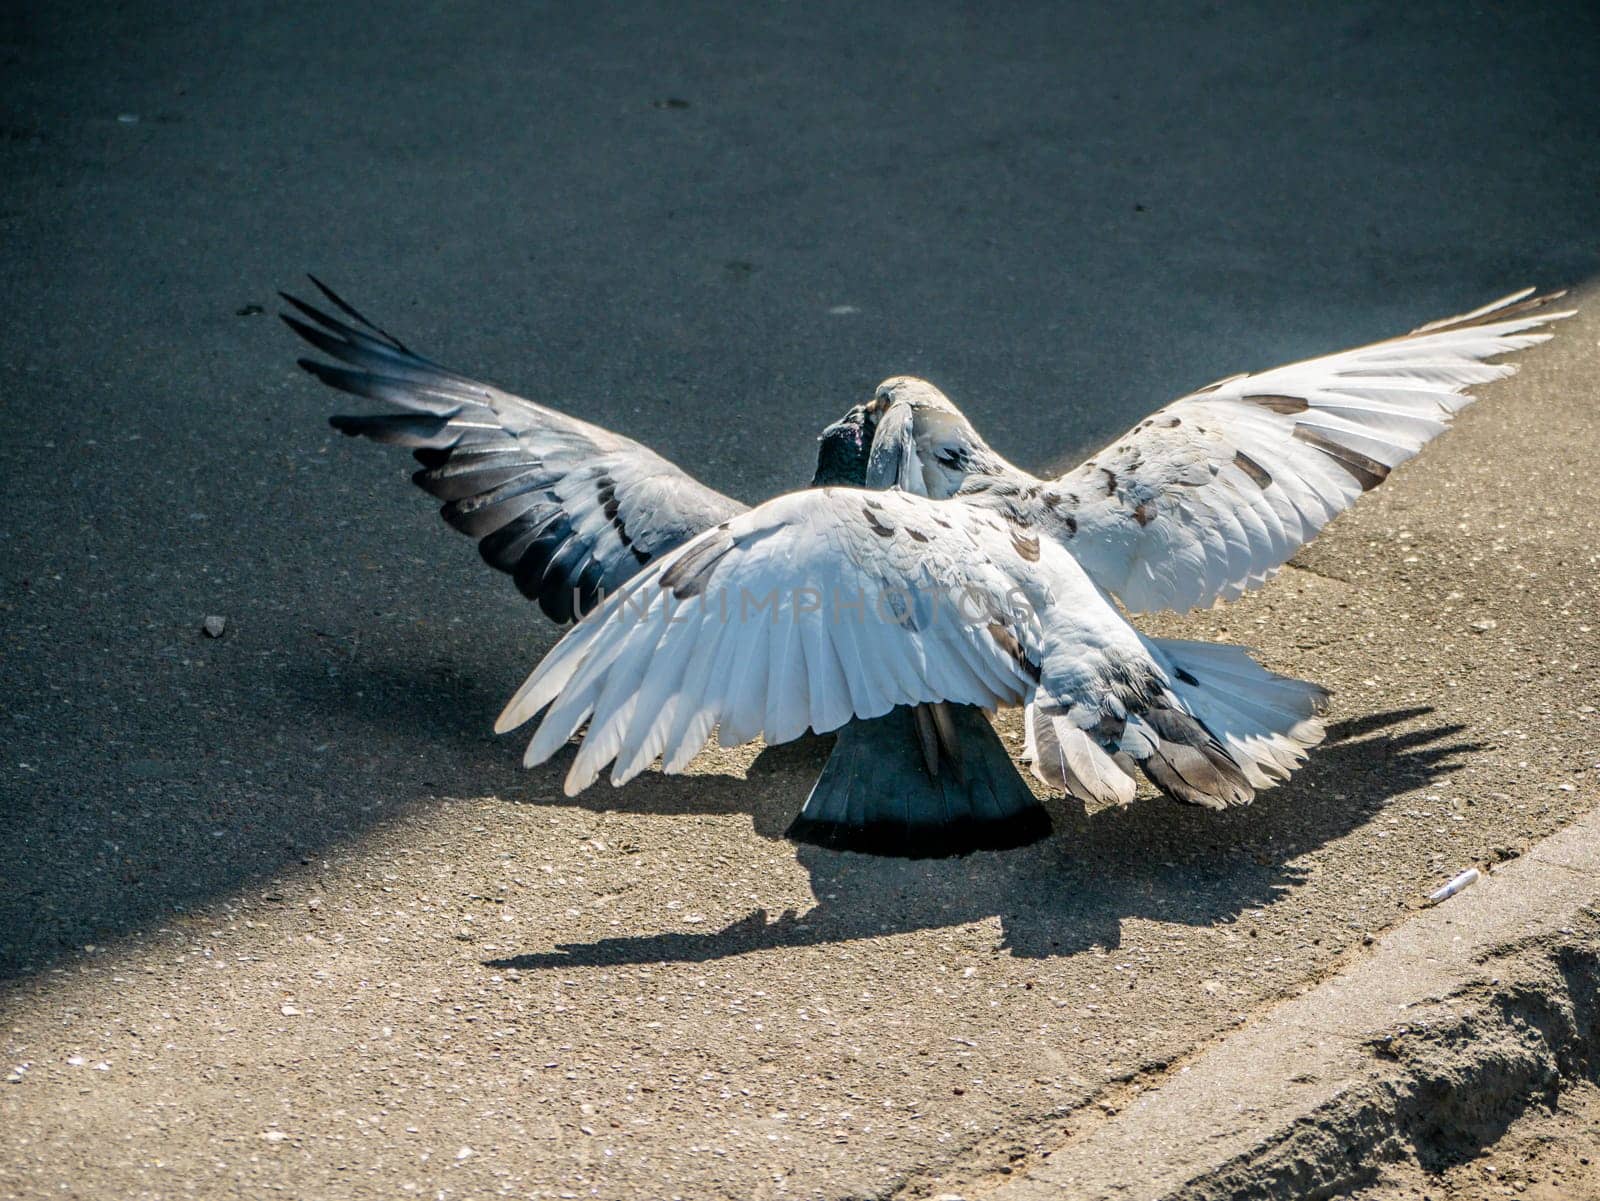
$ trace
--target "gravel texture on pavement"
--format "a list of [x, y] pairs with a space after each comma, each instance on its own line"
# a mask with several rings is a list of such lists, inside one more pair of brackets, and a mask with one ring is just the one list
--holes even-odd
[[[1596, 803], [1600, 448], [1600, 241], [1600, 16], [1591, 5], [1343, 5], [1291, 16], [1276, 7], [963, 6], [293, 6], [76, 3], [0, 11], [0, 666], [6, 683], [0, 787], [0, 1197], [296, 1196], [921, 1197], [1001, 1174], [1062, 1139], [1082, 1116], [1337, 968], [1461, 869], [1509, 859]], [[273, 296], [309, 268], [427, 355], [641, 439], [742, 500], [760, 499], [809, 479], [815, 433], [890, 373], [917, 372], [944, 386], [1002, 453], [1031, 468], [1066, 463], [1192, 385], [1402, 331], [1529, 283], [1577, 286], [1581, 314], [1255, 597], [1147, 629], [1249, 642], [1269, 665], [1334, 689], [1333, 739], [1289, 785], [1220, 816], [1149, 797], [1096, 813], [1054, 800], [1055, 836], [1024, 851], [914, 864], [826, 852], [780, 838], [826, 754], [823, 740], [703, 756], [693, 774], [560, 797], [564, 760], [527, 774], [490, 722], [555, 633], [408, 485], [406, 457], [338, 437], [324, 423], [337, 400], [299, 372]]]

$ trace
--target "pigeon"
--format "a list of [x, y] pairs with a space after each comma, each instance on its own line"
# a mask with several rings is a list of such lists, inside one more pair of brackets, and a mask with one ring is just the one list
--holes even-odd
[[[632, 440], [461, 375], [415, 353], [312, 276], [332, 313], [285, 293], [285, 324], [328, 360], [302, 357], [300, 367], [339, 392], [394, 404], [401, 412], [333, 416], [330, 424], [345, 434], [410, 448], [421, 465], [412, 480], [438, 500], [446, 523], [475, 538], [486, 563], [513, 576], [518, 589], [559, 624], [577, 620], [644, 566], [746, 508]], [[985, 713], [969, 706], [941, 704], [898, 708], [879, 718], [852, 720], [840, 729], [824, 769], [786, 834], [799, 842], [899, 857], [937, 857], [1026, 845], [1049, 833], [1049, 815], [1021, 777]], [[813, 486], [866, 484], [874, 422], [859, 404], [820, 435]]]
[[[864, 410], [875, 423], [868, 481], [932, 498], [996, 504], [1011, 520], [1067, 547], [1098, 588], [1128, 613], [1179, 612], [1231, 600], [1265, 583], [1333, 518], [1444, 430], [1472, 398], [1466, 388], [1510, 375], [1515, 366], [1489, 360], [1549, 340], [1542, 328], [1573, 313], [1550, 308], [1566, 294], [1526, 288], [1459, 316], [1433, 321], [1397, 338], [1252, 374], [1229, 376], [1168, 404], [1067, 474], [1045, 481], [1009, 463], [986, 443], [957, 407], [934, 384], [908, 375], [885, 380]], [[1037, 737], [1044, 726], [1030, 703], [1024, 718], [1024, 757], [1042, 780], [1061, 773], [1039, 756]], [[1182, 653], [1192, 659], [1215, 649], [1192, 643]], [[1303, 757], [1291, 754], [1283, 766], [1291, 770]]]
[[443, 502], [442, 514], [555, 620], [577, 622], [528, 677], [495, 724], [504, 733], [541, 716], [523, 761], [546, 762], [581, 734], [563, 787], [576, 794], [607, 769], [618, 786], [655, 763], [680, 772], [713, 736], [725, 746], [840, 730], [834, 753], [789, 833], [824, 844], [896, 854], [949, 854], [1034, 840], [1049, 821], [1012, 766], [984, 711], [1024, 707], [1025, 760], [1045, 787], [1095, 805], [1131, 802], [1140, 775], [1173, 800], [1218, 809], [1244, 804], [1297, 769], [1323, 735], [1324, 689], [1268, 671], [1240, 647], [1143, 636], [1128, 616], [1226, 601], [1262, 584], [1331, 519], [1447, 426], [1473, 386], [1511, 371], [1489, 359], [1545, 341], [1556, 295], [1526, 291], [1382, 343], [1211, 384], [1172, 403], [1063, 477], [1042, 480], [1003, 460], [934, 384], [894, 376], [822, 434], [813, 486], [747, 509], [631, 440], [452, 372], [414, 353], [318, 284], [347, 322], [288, 296], [288, 325], [336, 364], [305, 358], [300, 364], [335, 389], [396, 404], [400, 413], [332, 418], [340, 431], [412, 448], [422, 466], [413, 479]]

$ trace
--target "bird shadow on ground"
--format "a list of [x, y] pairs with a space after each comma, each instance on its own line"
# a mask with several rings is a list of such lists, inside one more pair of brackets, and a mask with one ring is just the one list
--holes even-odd
[[[712, 960], [773, 948], [813, 946], [1000, 918], [1005, 948], [1018, 957], [1039, 958], [1120, 945], [1122, 921], [1136, 917], [1206, 927], [1280, 900], [1306, 879], [1291, 861], [1364, 823], [1396, 795], [1422, 787], [1453, 771], [1458, 758], [1481, 747], [1458, 739], [1464, 726], [1449, 724], [1399, 729], [1433, 710], [1412, 707], [1349, 720], [1331, 727], [1329, 741], [1289, 783], [1264, 793], [1249, 808], [1215, 813], [1143, 795], [1132, 804], [1093, 811], [1051, 803], [1055, 833], [1033, 847], [956, 859], [916, 861], [871, 857], [799, 845], [796, 856], [809, 873], [817, 905], [803, 914], [788, 910], [775, 918], [761, 908], [717, 931], [615, 937], [487, 961], [493, 967], [537, 968]], [[776, 839], [822, 764], [821, 739], [764, 751], [750, 776], [771, 775], [793, 793], [793, 808], [762, 805], [754, 814], [757, 832]], [[723, 790], [702, 782], [699, 793], [708, 800]], [[627, 807], [660, 811], [642, 797]]]
[[[778, 841], [801, 805], [832, 747], [831, 737], [808, 737], [761, 752], [745, 774], [649, 775], [620, 790], [600, 786], [566, 799], [559, 784], [571, 751], [529, 773], [507, 742], [488, 733], [486, 718], [503, 698], [494, 668], [424, 631], [409, 630], [363, 644], [318, 630], [263, 665], [252, 658], [217, 676], [212, 720], [229, 734], [226, 748], [116, 766], [109, 786], [128, 801], [103, 824], [66, 839], [20, 841], [0, 872], [0, 979], [28, 976], [80, 943], [105, 943], [223, 894], [237, 894], [364, 834], [396, 813], [444, 797], [496, 795], [510, 803], [658, 815], [749, 815], [757, 835]], [[1393, 796], [1438, 776], [1472, 746], [1453, 740], [1461, 726], [1398, 729], [1429, 712], [1409, 709], [1344, 723], [1294, 780], [1242, 811], [1214, 815], [1145, 796], [1129, 807], [1090, 813], [1052, 803], [1055, 834], [1032, 848], [948, 860], [908, 861], [794, 847], [818, 903], [805, 914], [754, 912], [720, 931], [609, 939], [496, 961], [524, 966], [713, 959], [769, 948], [816, 945], [1000, 917], [1011, 953], [1039, 957], [1118, 942], [1121, 919], [1140, 915], [1204, 925], [1271, 901], [1300, 878], [1287, 861], [1359, 824]], [[36, 800], [46, 810], [67, 802], [47, 792]], [[101, 848], [85, 861], [77, 847]]]

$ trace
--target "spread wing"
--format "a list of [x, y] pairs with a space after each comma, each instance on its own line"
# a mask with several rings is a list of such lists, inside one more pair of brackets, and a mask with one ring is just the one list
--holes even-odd
[[564, 783], [569, 795], [589, 786], [609, 762], [613, 784], [623, 784], [661, 755], [665, 772], [680, 772], [716, 729], [725, 747], [762, 735], [770, 744], [886, 713], [895, 706], [947, 701], [987, 707], [1028, 702], [1035, 775], [1087, 801], [1125, 803], [1134, 796], [1136, 769], [1178, 800], [1215, 807], [1247, 803], [1256, 789], [1289, 774], [1320, 735], [1321, 689], [1267, 673], [1237, 650], [1144, 640], [1114, 610], [1064, 548], [987, 506], [931, 500], [906, 493], [828, 488], [790, 494], [716, 526], [647, 568], [568, 633], [511, 700], [495, 727], [502, 733], [547, 710], [524, 755], [529, 766], [549, 759], [586, 723], [587, 730]]
[[1232, 598], [1264, 582], [1331, 519], [1449, 425], [1455, 413], [1471, 401], [1467, 387], [1511, 374], [1514, 367], [1485, 360], [1544, 341], [1551, 335], [1532, 331], [1571, 313], [1546, 311], [1563, 294], [1534, 295], [1530, 288], [1462, 316], [1426, 324], [1410, 334], [1361, 348], [1221, 381], [1170, 404], [1048, 488], [1043, 497], [1067, 532], [1069, 547], [1091, 577], [1132, 611], [1179, 610]]
[[[570, 795], [588, 786], [609, 762], [613, 784], [623, 784], [661, 755], [667, 772], [681, 771], [717, 727], [721, 744], [732, 746], [762, 734], [770, 744], [887, 713], [894, 706], [946, 700], [989, 707], [1019, 704], [1035, 691], [1051, 638], [1073, 639], [1073, 646], [1051, 652], [1057, 704], [1095, 710], [1108, 700], [1123, 654], [1149, 662], [1136, 636], [1097, 595], [1063, 550], [1014, 531], [992, 512], [900, 494], [826, 488], [782, 496], [713, 529], [645, 570], [565, 636], [510, 702], [495, 728], [509, 731], [549, 706], [525, 754], [529, 765], [549, 759], [585, 722], [589, 728], [565, 782]], [[1046, 612], [1067, 594], [1078, 598], [1067, 621], [1056, 623]]]
[[519, 589], [557, 622], [569, 622], [658, 557], [747, 507], [704, 485], [639, 443], [449, 370], [417, 354], [369, 322], [314, 278], [327, 300], [357, 324], [352, 325], [291, 296], [283, 296], [306, 320], [284, 313], [288, 326], [336, 364], [301, 358], [300, 366], [337, 390], [398, 406], [399, 412], [376, 415], [334, 416], [330, 424], [344, 433], [411, 448], [422, 466], [412, 480], [444, 503], [440, 514], [455, 528], [475, 538], [485, 562], [512, 575]]

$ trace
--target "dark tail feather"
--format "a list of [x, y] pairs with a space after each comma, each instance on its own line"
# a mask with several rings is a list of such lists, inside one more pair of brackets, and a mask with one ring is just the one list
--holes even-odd
[[1145, 729], [1151, 732], [1140, 743], [1140, 750], [1131, 755], [1147, 777], [1165, 794], [1181, 802], [1213, 809], [1249, 804], [1255, 793], [1242, 768], [1229, 756], [1225, 747], [1202, 722], [1170, 705], [1158, 702], [1140, 716]]
[[[931, 776], [925, 765], [926, 722], [920, 731], [913, 709], [901, 706], [882, 718], [852, 721], [839, 731], [835, 748], [803, 808], [786, 833], [792, 839], [835, 849], [911, 858], [944, 857], [1027, 845], [1049, 834], [1050, 817], [1021, 778], [984, 712], [972, 706], [948, 705], [937, 723], [940, 770]], [[947, 746], [953, 732], [955, 747]]]

